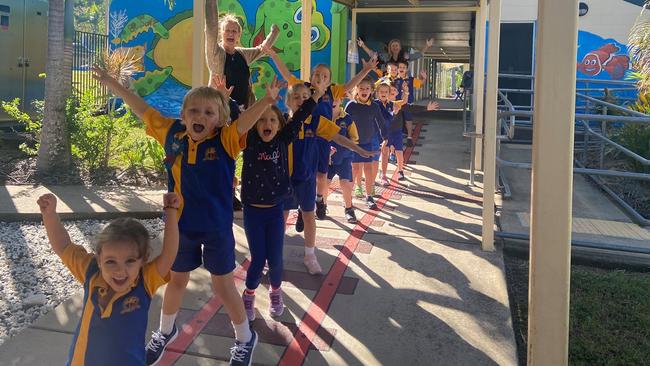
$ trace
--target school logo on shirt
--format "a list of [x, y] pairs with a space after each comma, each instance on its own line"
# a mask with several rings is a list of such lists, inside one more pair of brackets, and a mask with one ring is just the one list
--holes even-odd
[[209, 147], [211, 148], [207, 148], [205, 153], [204, 160], [217, 160], [217, 152], [215, 147]]
[[314, 137], [314, 131], [311, 129], [305, 129], [304, 134], [304, 136], [305, 138], [310, 137]]
[[123, 303], [123, 307], [120, 313], [121, 314], [129, 313], [134, 311], [140, 308], [139, 299], [137, 296], [131, 296], [127, 298], [126, 298]]
[[347, 126], [348, 125], [344, 122], [340, 122], [339, 126], [341, 129], [345, 129]]

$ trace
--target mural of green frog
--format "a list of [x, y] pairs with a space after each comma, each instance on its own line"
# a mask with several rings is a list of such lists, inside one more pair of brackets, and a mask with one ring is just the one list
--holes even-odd
[[[192, 10], [187, 9], [162, 22], [149, 14], [141, 14], [129, 20], [119, 34], [110, 41], [115, 45], [122, 45], [136, 39], [138, 35], [151, 30], [155, 37], [146, 55], [158, 68], [147, 72], [133, 83], [133, 87], [143, 97], [156, 91], [170, 76], [183, 85], [189, 87], [191, 82]], [[250, 22], [240, 0], [219, 0], [220, 15], [227, 13], [234, 14], [240, 21], [242, 25], [241, 43], [243, 47], [254, 47], [260, 44], [269, 32], [272, 24], [276, 24], [280, 29], [280, 34], [274, 46], [275, 50], [292, 72], [300, 68], [302, 5], [301, 0], [288, 1], [282, 0], [266, 0], [259, 5], [255, 13], [255, 23]], [[330, 39], [330, 29], [325, 25], [323, 14], [316, 9], [316, 2], [313, 1], [311, 36], [311, 52], [325, 49]], [[256, 95], [264, 93], [266, 84], [270, 82], [275, 75], [275, 71], [269, 63], [266, 56], [250, 64], [253, 83], [253, 90]]]

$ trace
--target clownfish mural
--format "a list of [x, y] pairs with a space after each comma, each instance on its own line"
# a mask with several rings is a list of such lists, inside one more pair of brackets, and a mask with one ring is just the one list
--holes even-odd
[[577, 70], [581, 73], [591, 77], [599, 75], [600, 73], [604, 71], [609, 74], [610, 78], [614, 80], [621, 80], [630, 66], [630, 60], [628, 56], [624, 54], [616, 54], [621, 51], [620, 47], [612, 43], [608, 43], [595, 50], [590, 51], [583, 57], [582, 61], [577, 64]]

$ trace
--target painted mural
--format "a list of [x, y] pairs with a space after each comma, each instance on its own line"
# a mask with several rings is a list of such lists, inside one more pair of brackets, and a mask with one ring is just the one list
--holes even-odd
[[597, 80], [624, 80], [631, 66], [630, 59], [627, 53], [627, 46], [612, 39], [605, 39], [595, 34], [583, 31], [579, 31], [578, 35], [577, 68], [577, 78], [589, 78]]
[[[112, 49], [124, 47], [134, 54], [142, 55], [142, 72], [135, 78], [132, 87], [151, 104], [167, 115], [178, 117], [183, 96], [191, 84], [192, 21], [192, 0], [177, 0], [172, 10], [162, 1], [146, 1], [112, 0], [110, 8], [109, 27]], [[253, 47], [259, 45], [270, 30], [271, 24], [277, 24], [281, 31], [274, 46], [278, 54], [292, 71], [298, 71], [300, 64], [300, 43], [302, 12], [301, 1], [267, 0], [238, 1], [233, 0], [219, 0], [220, 15], [227, 12], [235, 14], [243, 25], [241, 41], [243, 47]], [[330, 55], [331, 0], [314, 1], [312, 17], [311, 40], [312, 63], [329, 63]], [[258, 95], [264, 91], [263, 86], [277, 73], [265, 56], [250, 65], [254, 92]]]

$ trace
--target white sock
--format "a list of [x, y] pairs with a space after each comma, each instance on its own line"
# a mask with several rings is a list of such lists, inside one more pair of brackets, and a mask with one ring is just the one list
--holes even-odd
[[235, 339], [240, 342], [245, 343], [249, 342], [250, 341], [252, 337], [252, 333], [250, 329], [249, 324], [247, 320], [244, 321], [244, 322], [240, 324], [236, 324], [232, 323], [235, 334]]
[[305, 247], [305, 255], [308, 255], [315, 254], [315, 247]]
[[160, 329], [163, 334], [167, 335], [171, 333], [174, 325], [175, 319], [177, 315], [177, 312], [172, 314], [164, 314], [161, 309], [160, 325]]

